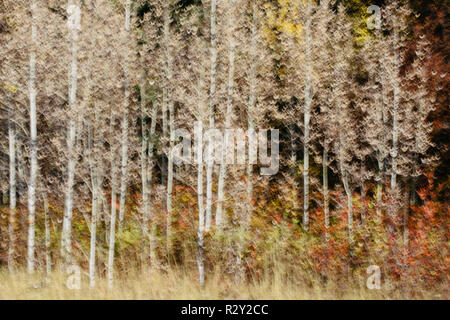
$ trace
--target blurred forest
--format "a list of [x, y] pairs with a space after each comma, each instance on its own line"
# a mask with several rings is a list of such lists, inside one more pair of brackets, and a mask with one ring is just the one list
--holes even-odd
[[[285, 288], [335, 285], [339, 288], [365, 288], [369, 265], [380, 267], [384, 291], [404, 297], [424, 297], [419, 292], [431, 292], [448, 299], [450, 165], [448, 79], [448, 13], [449, 1], [303, 0], [32, 0], [3, 0], [0, 4], [0, 265], [4, 273], [26, 272], [47, 277], [71, 265], [79, 266], [91, 288], [105, 280], [109, 289], [134, 270], [174, 275], [201, 287], [213, 279], [248, 285], [278, 279]], [[251, 161], [251, 133], [279, 130], [279, 146], [272, 131], [268, 139], [272, 158], [279, 147], [278, 170], [272, 175], [263, 175], [265, 165]], [[201, 135], [205, 148], [193, 145], [194, 160], [179, 163], [174, 156], [182, 137], [177, 129]], [[221, 137], [217, 147], [220, 161], [207, 161], [212, 153], [208, 130], [243, 129], [236, 140]], [[248, 156], [243, 163], [225, 164], [227, 146], [242, 142]]]

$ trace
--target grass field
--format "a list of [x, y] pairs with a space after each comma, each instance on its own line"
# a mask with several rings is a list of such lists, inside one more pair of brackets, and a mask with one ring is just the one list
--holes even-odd
[[103, 278], [97, 280], [94, 288], [90, 288], [87, 274], [81, 274], [80, 290], [68, 289], [67, 282], [69, 276], [61, 272], [54, 272], [48, 279], [43, 275], [38, 273], [31, 276], [22, 271], [18, 271], [12, 274], [3, 269], [0, 273], [0, 299], [288, 299], [432, 299], [448, 299], [448, 290], [446, 286], [430, 288], [419, 288], [412, 285], [407, 289], [390, 287], [388, 282], [383, 283], [379, 290], [368, 290], [364, 283], [353, 282], [343, 283], [330, 281], [326, 284], [310, 279], [304, 283], [289, 277], [282, 277], [276, 273], [262, 279], [237, 283], [231, 278], [225, 277], [218, 272], [209, 276], [203, 288], [198, 285], [196, 273], [179, 270], [174, 270], [167, 272], [128, 272], [117, 277], [112, 288], [108, 287], [107, 281]]

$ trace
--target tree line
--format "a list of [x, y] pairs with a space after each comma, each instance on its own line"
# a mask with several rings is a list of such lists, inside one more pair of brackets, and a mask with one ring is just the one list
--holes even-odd
[[[5, 0], [1, 6], [3, 15], [0, 32], [1, 171], [4, 204], [8, 204], [7, 231], [1, 234], [10, 270], [17, 268], [22, 244], [16, 233], [26, 228], [26, 263], [28, 272], [33, 273], [39, 263], [50, 273], [55, 260], [68, 265], [87, 259], [91, 287], [95, 285], [100, 263], [104, 264], [109, 285], [113, 284], [118, 235], [128, 230], [139, 230], [139, 257], [151, 268], [163, 268], [177, 252], [177, 230], [182, 209], [178, 190], [186, 190], [192, 196], [189, 225], [196, 237], [196, 261], [201, 285], [205, 280], [205, 257], [209, 235], [236, 234], [230, 246], [238, 277], [245, 275], [246, 255], [250, 238], [256, 234], [251, 219], [264, 213], [261, 197], [270, 199], [274, 187], [281, 194], [297, 232], [308, 237], [315, 233], [313, 224], [319, 224], [323, 245], [336, 240], [334, 225], [344, 226], [349, 253], [374, 230], [374, 220], [381, 223], [389, 241], [394, 241], [390, 253], [397, 263], [405, 252], [411, 253], [410, 239], [417, 235], [410, 228], [414, 209], [424, 202], [417, 197], [422, 184], [441, 161], [433, 152], [431, 115], [444, 88], [446, 73], [432, 67], [432, 48], [428, 38], [413, 28], [416, 11], [406, 2], [392, 1], [382, 6], [375, 28], [364, 27], [364, 39], [355, 42], [355, 23], [343, 2], [282, 0], [274, 1], [216, 0], [188, 2], [168, 0], [143, 1], [69, 0], [65, 5], [53, 0], [27, 1]], [[212, 143], [204, 131], [215, 129], [241, 128], [248, 132], [263, 129], [280, 129], [280, 170], [274, 176], [262, 177], [257, 170], [259, 165], [251, 162], [250, 135], [241, 136], [249, 157], [244, 164], [226, 165], [227, 145], [234, 142], [224, 137], [218, 162], [207, 161], [212, 153]], [[195, 132], [194, 122], [201, 124], [199, 133], [204, 147], [194, 147], [195, 163], [175, 164], [172, 155], [180, 138], [175, 134], [179, 127]], [[90, 236], [85, 252], [76, 235], [82, 224]], [[104, 261], [98, 262], [99, 242], [106, 248]], [[346, 220], [336, 220], [336, 211], [345, 212]], [[43, 243], [41, 252], [36, 252], [36, 241]], [[365, 22], [372, 17], [368, 14], [360, 19]]]

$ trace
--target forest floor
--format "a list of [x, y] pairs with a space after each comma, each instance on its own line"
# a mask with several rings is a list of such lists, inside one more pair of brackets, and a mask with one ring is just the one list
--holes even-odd
[[252, 300], [269, 299], [300, 300], [317, 299], [448, 299], [448, 291], [444, 286], [425, 289], [421, 289], [416, 287], [412, 290], [390, 288], [387, 284], [383, 284], [379, 290], [368, 290], [365, 285], [358, 285], [354, 283], [343, 283], [331, 282], [327, 284], [318, 284], [308, 280], [309, 284], [286, 280], [276, 275], [266, 279], [236, 283], [232, 278], [228, 279], [218, 274], [209, 275], [203, 288], [199, 286], [195, 270], [191, 273], [180, 271], [174, 271], [159, 273], [129, 272], [116, 277], [113, 287], [109, 288], [106, 279], [102, 278], [98, 279], [94, 288], [89, 288], [89, 282], [88, 275], [82, 272], [78, 290], [76, 282], [71, 282], [70, 275], [55, 271], [48, 279], [43, 275], [38, 273], [30, 276], [23, 272], [18, 271], [12, 274], [3, 268], [0, 272], [0, 300], [9, 299], [113, 299], [130, 299], [134, 300], [149, 299], [205, 299], [248, 299]]

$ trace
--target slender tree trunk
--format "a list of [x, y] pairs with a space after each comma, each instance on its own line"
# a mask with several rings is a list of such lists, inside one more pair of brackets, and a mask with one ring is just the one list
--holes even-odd
[[[225, 117], [225, 129], [230, 129], [233, 109], [234, 81], [235, 57], [234, 49], [235, 45], [233, 36], [235, 27], [233, 22], [235, 17], [230, 12], [229, 17], [229, 27], [230, 29], [228, 51], [229, 64], [227, 92], [227, 107]], [[224, 190], [226, 183], [226, 165], [225, 160], [227, 149], [229, 143], [227, 134], [225, 132], [224, 143], [222, 146], [221, 159], [218, 184], [218, 202], [216, 210], [216, 226], [221, 228], [223, 219], [222, 215], [224, 196]], [[206, 222], [206, 231], [210, 231], [211, 221], [210, 215]], [[230, 0], [230, 10], [234, 11], [234, 0]]]
[[410, 189], [408, 202], [409, 206], [407, 204], [403, 220], [404, 229], [403, 232], [403, 242], [406, 249], [409, 247], [409, 219], [410, 207], [416, 205], [416, 190], [417, 183], [416, 178], [412, 178], [413, 180]]
[[[90, 167], [91, 176], [92, 194], [92, 212], [91, 216], [90, 237], [90, 244], [89, 267], [89, 274], [90, 286], [92, 289], [95, 285], [96, 248], [96, 239], [97, 233], [96, 233], [99, 208], [99, 200], [100, 186], [99, 182], [98, 169], [94, 163], [92, 156], [93, 147], [97, 147], [97, 139], [93, 137], [93, 128], [89, 123], [89, 154], [88, 159]], [[95, 118], [97, 124], [98, 122], [98, 114], [96, 111]]]
[[[92, 193], [90, 231], [90, 241], [89, 264], [89, 284], [91, 289], [95, 286], [96, 276], [95, 272], [96, 262], [96, 250], [97, 228], [97, 224], [99, 213], [101, 210], [101, 180], [100, 173], [104, 171], [94, 162], [93, 155], [99, 144], [97, 131], [96, 133], [89, 120], [88, 125], [88, 145], [89, 149], [88, 154], [88, 159], [90, 170]], [[98, 108], [96, 109], [94, 114], [96, 127], [100, 125]]]
[[101, 213], [103, 219], [105, 232], [104, 233], [105, 243], [109, 243], [109, 234], [110, 233], [105, 230], [110, 230], [110, 219], [111, 219], [109, 203], [106, 195], [107, 193], [107, 188], [106, 186], [101, 189], [101, 193], [99, 195], [101, 198], [101, 210], [99, 210], [99, 213]]
[[[141, 173], [142, 195], [143, 199], [142, 204], [142, 208], [143, 222], [142, 231], [144, 239], [144, 260], [148, 262], [149, 256], [149, 246], [150, 248], [148, 227], [150, 212], [149, 178], [148, 177], [150, 164], [148, 161], [149, 156], [148, 155], [151, 151], [149, 147], [149, 141], [152, 137], [149, 138], [147, 132], [145, 123], [146, 113], [146, 93], [145, 76], [145, 72], [142, 72], [141, 87], [141, 129], [142, 133], [141, 152]], [[152, 123], [153, 121], [156, 119], [152, 119]]]
[[112, 289], [113, 283], [114, 259], [115, 245], [115, 237], [116, 215], [116, 190], [115, 181], [116, 177], [115, 177], [114, 168], [111, 180], [111, 213], [110, 226], [109, 239], [108, 258], [107, 271], [108, 287]]
[[174, 138], [175, 140], [174, 131], [174, 105], [172, 97], [172, 90], [171, 86], [172, 82], [172, 58], [170, 32], [170, 15], [169, 6], [167, 3], [164, 8], [164, 39], [166, 46], [166, 87], [166, 99], [169, 115], [169, 141], [167, 182], [166, 199], [167, 218], [166, 225], [166, 243], [168, 252], [170, 252], [171, 244], [171, 229], [173, 209], [172, 206], [172, 200], [174, 173], [172, 151], [174, 147]]
[[[19, 180], [15, 183], [17, 183], [16, 187], [17, 191], [16, 195], [17, 197], [17, 204], [24, 206], [25, 205], [23, 201], [23, 192], [24, 192], [23, 188], [20, 183], [20, 178], [25, 176], [25, 166], [23, 152], [23, 145], [19, 139], [17, 140], [16, 141], [16, 154], [17, 172], [17, 176]], [[22, 213], [22, 209], [20, 209], [19, 214], [20, 218], [21, 216], [20, 223], [22, 228], [26, 228], [26, 215]]]
[[291, 158], [290, 160], [292, 168], [291, 169], [292, 180], [291, 187], [293, 191], [293, 197], [292, 201], [294, 212], [298, 213], [300, 208], [298, 198], [298, 193], [299, 187], [297, 177], [297, 168], [298, 170], [297, 163], [298, 159], [297, 158], [297, 148], [295, 128], [294, 122], [288, 125], [289, 131], [290, 136]]
[[[246, 192], [247, 196], [247, 214], [249, 220], [253, 212], [253, 205], [252, 201], [253, 197], [253, 164], [249, 163], [248, 161], [246, 170], [247, 178]], [[254, 130], [254, 129], [250, 124], [249, 129], [250, 130]]]
[[[151, 117], [150, 138], [148, 146], [148, 169], [147, 176], [148, 186], [148, 191], [150, 194], [150, 185], [152, 180], [153, 170], [154, 162], [153, 164], [154, 152], [154, 141], [155, 137], [158, 108], [154, 105], [153, 105]], [[148, 226], [148, 220], [151, 219], [151, 228], [149, 237], [150, 243], [150, 261], [153, 266], [157, 266], [158, 264], [156, 253], [156, 236], [157, 224], [155, 218], [155, 212], [149, 205], [149, 210], [147, 214], [146, 220]]]
[[[130, 92], [129, 84], [128, 63], [128, 50], [126, 50], [125, 73], [125, 106], [123, 114], [122, 125], [122, 150], [121, 173], [120, 192], [119, 215], [119, 232], [121, 231], [124, 217], [127, 183], [127, 175], [128, 153], [128, 115]], [[129, 35], [131, 12], [131, 4], [129, 0], [126, 3], [126, 10], [125, 29], [127, 40]]]
[[[392, 136], [393, 136], [391, 153], [392, 161], [391, 186], [391, 190], [396, 189], [397, 185], [397, 167], [398, 145], [398, 136], [399, 132], [398, 123], [398, 111], [400, 95], [400, 90], [398, 81], [394, 81], [393, 90], [394, 91], [392, 119], [393, 120], [392, 129]], [[395, 45], [394, 50], [394, 76], [397, 80], [399, 76], [399, 64], [400, 66], [399, 58], [397, 50], [398, 46], [398, 33], [396, 29], [394, 29], [394, 41]]]
[[[69, 127], [67, 141], [68, 157], [67, 176], [64, 214], [62, 235], [61, 254], [65, 263], [69, 263], [71, 259], [71, 231], [73, 204], [73, 190], [75, 166], [75, 157], [74, 153], [76, 134], [76, 126], [74, 117], [76, 100], [78, 71], [77, 60], [78, 43], [78, 31], [76, 23], [70, 30], [72, 35], [71, 62], [69, 93]], [[69, 0], [69, 7], [76, 8], [75, 10], [79, 10], [79, 3], [73, 0]]]
[[310, 130], [311, 86], [311, 40], [311, 5], [308, 1], [308, 7], [307, 12], [308, 18], [305, 26], [306, 40], [306, 56], [305, 60], [306, 66], [306, 79], [304, 95], [304, 167], [304, 172], [303, 176], [304, 184], [304, 204], [303, 227], [304, 230], [307, 231], [309, 226], [309, 148]]
[[9, 234], [9, 241], [10, 239], [8, 254], [8, 266], [10, 271], [14, 271], [15, 261], [15, 244], [16, 240], [15, 235], [16, 204], [16, 133], [14, 121], [12, 117], [12, 112], [11, 107], [8, 112], [8, 120], [9, 142], [9, 191], [10, 195], [9, 210], [9, 224], [8, 228]]
[[[215, 101], [216, 79], [217, 50], [216, 43], [216, 0], [211, 0], [210, 34], [211, 38], [210, 43], [211, 47], [210, 68], [210, 94], [209, 101], [210, 105], [209, 116], [209, 127], [210, 129], [214, 128], [214, 111]], [[212, 201], [213, 169], [212, 140], [211, 136], [208, 142], [208, 148], [206, 178], [206, 220], [208, 225], [212, 219]]]
[[[167, 168], [168, 164], [167, 163], [167, 159], [164, 155], [165, 150], [166, 151], [168, 135], [168, 119], [167, 114], [168, 110], [167, 105], [167, 91], [168, 91], [164, 86], [163, 90], [162, 109], [162, 143], [161, 147], [163, 151], [162, 161], [161, 166], [161, 184], [163, 185], [167, 185], [167, 174], [168, 176]], [[167, 205], [166, 200], [163, 204], [163, 205]], [[164, 194], [165, 198], [166, 194]]]
[[167, 197], [166, 195], [167, 203], [167, 223], [166, 227], [167, 243], [168, 252], [170, 251], [172, 238], [171, 240], [172, 214], [173, 216], [172, 199], [173, 187], [174, 173], [173, 158], [171, 153], [174, 147], [174, 114], [173, 105], [171, 102], [169, 105], [169, 124], [170, 136], [168, 166]]
[[360, 188], [361, 200], [361, 206], [362, 204], [361, 213], [361, 225], [364, 225], [366, 220], [366, 202], [365, 204], [366, 198], [366, 192], [365, 181], [363, 177], [363, 161], [361, 164], [361, 172], [360, 170], [361, 176]]
[[30, 179], [28, 189], [28, 209], [29, 213], [28, 222], [28, 234], [27, 257], [27, 269], [28, 273], [32, 273], [34, 270], [35, 256], [35, 219], [36, 189], [37, 167], [37, 127], [36, 104], [36, 91], [35, 87], [36, 71], [36, 55], [35, 48], [37, 44], [37, 28], [35, 18], [36, 1], [32, 1], [31, 5], [32, 17], [32, 47], [30, 57], [30, 77], [29, 81], [30, 99], [30, 158], [31, 163], [30, 172]]
[[[168, 116], [167, 118], [169, 98], [168, 97], [169, 93], [168, 70], [168, 62], [167, 60], [169, 56], [168, 51], [170, 44], [168, 43], [169, 39], [170, 23], [170, 18], [169, 5], [166, 1], [163, 8], [163, 19], [164, 44], [166, 50], [165, 55], [166, 60], [164, 63], [165, 72], [163, 80], [165, 83], [163, 84], [162, 111], [162, 150], [163, 150], [161, 174], [161, 184], [167, 186], [168, 174], [168, 160], [169, 154], [167, 154], [167, 159], [164, 155], [164, 152], [166, 152], [167, 142], [169, 137], [168, 130]], [[163, 202], [167, 210], [167, 198]], [[167, 197], [167, 190], [166, 191], [163, 197]]]
[[196, 132], [197, 142], [197, 166], [198, 164], [197, 173], [197, 184], [198, 206], [199, 221], [198, 225], [197, 236], [197, 243], [198, 247], [197, 262], [199, 274], [199, 281], [201, 286], [205, 285], [204, 284], [204, 275], [203, 238], [203, 234], [205, 226], [205, 219], [203, 187], [203, 125], [204, 124], [200, 123], [200, 127], [195, 127]]
[[[122, 130], [123, 130], [122, 134], [121, 171], [120, 191], [119, 210], [119, 231], [121, 230], [123, 222], [125, 209], [125, 205], [127, 184], [127, 173], [128, 151], [128, 111], [124, 111], [123, 120], [122, 118], [123, 123]], [[129, 92], [125, 94], [129, 96]]]
[[50, 229], [49, 207], [48, 200], [48, 198], [46, 194], [44, 194], [44, 215], [45, 237], [45, 245], [46, 267], [46, 275], [47, 279], [48, 279], [51, 273], [52, 266], [51, 255], [51, 251], [50, 244], [51, 246]]
[[324, 207], [324, 218], [325, 222], [326, 238], [327, 242], [329, 239], [329, 228], [330, 224], [329, 217], [329, 200], [328, 179], [328, 148], [325, 141], [324, 145], [323, 154], [322, 164], [323, 178], [323, 185]]
[[[149, 138], [147, 138], [147, 134], [144, 128], [144, 121], [142, 127], [143, 137], [141, 149], [141, 167], [143, 198], [143, 225], [142, 229], [144, 240], [144, 259], [148, 262], [150, 261], [152, 265], [156, 265], [154, 233], [156, 230], [156, 224], [154, 221], [150, 221], [153, 216], [153, 213], [151, 209], [150, 198], [150, 186], [152, 178], [153, 158], [153, 143], [156, 126], [157, 108], [153, 107], [151, 119], [152, 122], [149, 134]], [[144, 101], [142, 106], [143, 110], [143, 120], [144, 118], [145, 98], [143, 94], [140, 98]], [[149, 233], [149, 222], [151, 223], [151, 229]]]
[[[376, 212], [377, 218], [381, 218], [382, 210], [381, 211], [382, 199], [382, 189], [383, 189], [382, 185], [383, 163], [383, 157], [380, 150], [377, 153], [377, 157], [378, 171], [376, 177], [377, 184], [376, 191]], [[384, 111], [384, 107], [386, 104], [386, 96], [384, 88], [382, 88], [382, 100], [381, 105], [377, 102], [377, 119], [379, 127], [383, 127], [385, 123]], [[383, 77], [383, 69], [381, 69], [380, 73]]]
[[347, 197], [347, 203], [348, 223], [348, 228], [349, 240], [351, 244], [353, 241], [353, 220], [352, 199], [352, 194], [350, 189], [348, 180], [347, 175], [346, 173], [343, 173], [343, 181], [344, 187]]
[[92, 185], [92, 211], [90, 233], [90, 245], [89, 268], [89, 274], [90, 286], [91, 288], [95, 286], [96, 274], [95, 276], [96, 256], [96, 239], [97, 219], [98, 213], [99, 199], [98, 195], [99, 187], [97, 183], [97, 177], [94, 173], [94, 177], [92, 179], [93, 184]]
[[256, 155], [257, 151], [252, 147], [252, 143], [256, 145], [256, 134], [254, 126], [252, 112], [254, 111], [256, 100], [255, 94], [256, 82], [256, 47], [257, 31], [256, 8], [256, 4], [252, 3], [252, 13], [253, 13], [251, 29], [251, 42], [250, 53], [251, 57], [250, 66], [250, 77], [249, 81], [250, 87], [249, 101], [247, 113], [248, 121], [248, 150], [247, 175], [247, 216], [249, 220], [253, 212], [253, 206], [252, 202], [253, 194], [253, 161], [256, 161]]
[[382, 191], [383, 187], [382, 186], [381, 178], [382, 162], [381, 164], [379, 160], [378, 165], [378, 172], [376, 194], [376, 203], [377, 201], [376, 208], [376, 214], [378, 218], [380, 218], [382, 213], [381, 204], [382, 206]]
[[[353, 241], [353, 222], [352, 201], [352, 194], [349, 183], [348, 179], [347, 172], [344, 165], [344, 152], [343, 148], [344, 144], [344, 140], [342, 136], [342, 126], [339, 130], [339, 167], [341, 172], [342, 180], [346, 194], [347, 198], [347, 204], [348, 226], [349, 242], [352, 243]], [[343, 115], [340, 111], [339, 117]]]

